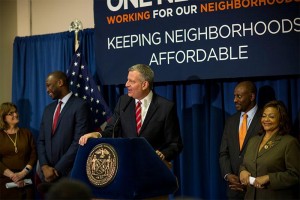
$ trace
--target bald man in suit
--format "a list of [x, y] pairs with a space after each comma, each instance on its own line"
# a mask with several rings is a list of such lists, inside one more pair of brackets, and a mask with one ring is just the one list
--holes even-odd
[[[239, 178], [239, 168], [243, 160], [244, 155], [248, 140], [253, 136], [257, 134], [261, 127], [260, 119], [261, 113], [258, 109], [256, 101], [256, 95], [257, 91], [256, 87], [254, 83], [250, 81], [244, 81], [237, 84], [234, 91], [234, 101], [237, 112], [227, 119], [226, 121], [222, 139], [220, 147], [219, 160], [220, 165], [221, 173], [223, 177], [228, 183], [227, 193], [228, 199], [244, 199], [246, 187], [241, 184]], [[242, 121], [243, 116], [245, 113], [248, 115], [247, 122], [247, 132], [242, 146], [240, 149], [239, 136], [239, 131]]]
[[[79, 145], [78, 146], [78, 141], [81, 136], [88, 131], [90, 131], [89, 126], [89, 120], [90, 112], [86, 102], [82, 99], [77, 97], [70, 91], [66, 74], [60, 71], [56, 71], [49, 74], [46, 81], [47, 92], [52, 99], [57, 100], [45, 107], [41, 122], [40, 131], [37, 144], [39, 164], [42, 170], [43, 177], [43, 181], [47, 183], [52, 183], [63, 177], [68, 176], [72, 168]], [[60, 100], [62, 103], [60, 113], [57, 123], [56, 128], [53, 128], [54, 114], [58, 107]]]

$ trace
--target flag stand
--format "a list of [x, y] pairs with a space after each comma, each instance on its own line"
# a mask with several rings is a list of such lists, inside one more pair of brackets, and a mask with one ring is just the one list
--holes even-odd
[[96, 82], [93, 78], [93, 75], [89, 72], [87, 63], [85, 59], [85, 56], [83, 52], [83, 48], [81, 44], [80, 45], [80, 40], [78, 32], [82, 30], [82, 22], [77, 19], [70, 24], [69, 32], [74, 31], [75, 33], [75, 52], [72, 58], [69, 68], [66, 73], [69, 80], [70, 86], [70, 91], [72, 91], [74, 95], [83, 99], [87, 102], [90, 108], [91, 113], [91, 117], [90, 126], [92, 130], [98, 131], [101, 126], [101, 130], [105, 125], [107, 120], [112, 116], [112, 112], [106, 103], [100, 91], [100, 86], [98, 86]]
[[69, 28], [69, 32], [74, 31], [75, 33], [75, 51], [77, 50], [79, 46], [78, 33], [81, 30], [83, 30], [83, 26], [81, 21], [77, 19], [73, 21], [72, 21]]

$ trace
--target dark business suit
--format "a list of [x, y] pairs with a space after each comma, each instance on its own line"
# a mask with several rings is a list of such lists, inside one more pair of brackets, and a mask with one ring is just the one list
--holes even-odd
[[252, 177], [256, 177], [265, 175], [269, 175], [270, 181], [265, 187], [264, 189], [258, 189], [252, 186], [248, 186], [245, 198], [246, 199], [298, 199], [297, 192], [299, 192], [300, 166], [299, 158], [300, 152], [300, 147], [297, 139], [289, 135], [279, 136], [281, 135], [274, 135], [259, 152], [259, 147], [264, 135], [256, 136], [251, 139], [248, 144], [243, 163], [241, 166], [240, 170], [246, 170], [250, 172]]
[[[164, 98], [153, 93], [153, 97], [140, 131], [140, 135], [137, 136], [135, 116], [135, 100], [127, 95], [121, 96], [115, 108], [113, 117], [106, 127], [103, 133], [102, 132], [103, 137], [111, 137], [114, 131], [115, 137], [131, 138], [134, 137], [144, 137], [150, 144], [155, 150], [161, 151], [164, 155], [166, 160], [170, 161], [176, 157], [181, 151], [183, 147], [181, 138], [180, 134], [180, 130], [175, 104], [172, 102]], [[119, 120], [116, 124], [116, 121], [119, 117]]]
[[[225, 126], [221, 143], [220, 148], [220, 154], [219, 161], [221, 170], [221, 174], [224, 178], [224, 176], [229, 173], [239, 176], [239, 168], [241, 163], [242, 163], [245, 152], [245, 148], [249, 139], [253, 136], [257, 134], [261, 127], [260, 118], [261, 120], [261, 113], [258, 109], [252, 120], [247, 132], [243, 145], [242, 149], [240, 151], [239, 142], [239, 125], [241, 112], [237, 112], [226, 120]], [[233, 198], [242, 199], [245, 193], [228, 189], [227, 194], [229, 198]]]
[[46, 107], [44, 111], [41, 123], [39, 136], [37, 145], [38, 151], [38, 157], [40, 166], [47, 165], [54, 167], [58, 171], [61, 176], [67, 176], [72, 168], [75, 157], [79, 146], [78, 142], [80, 137], [91, 130], [88, 129], [89, 125], [88, 123], [89, 119], [89, 110], [87, 105], [85, 101], [79, 98], [72, 95], [69, 99], [66, 104], [63, 108], [60, 115], [57, 123], [57, 127], [53, 137], [51, 132], [52, 128], [52, 124], [54, 112], [57, 105], [57, 101], [53, 102]]

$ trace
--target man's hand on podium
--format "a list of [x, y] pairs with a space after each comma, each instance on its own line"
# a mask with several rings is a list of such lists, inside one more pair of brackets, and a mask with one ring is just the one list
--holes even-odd
[[163, 159], [164, 161], [165, 157], [159, 150], [156, 150], [156, 153], [162, 161]]
[[83, 146], [88, 142], [86, 141], [90, 138], [101, 138], [102, 136], [100, 132], [91, 132], [86, 134], [82, 136], [81, 136], [78, 143], [82, 146]]
[[166, 165], [169, 169], [172, 169], [172, 163], [168, 161], [165, 160], [165, 155], [164, 157], [163, 153], [158, 150], [156, 150], [156, 153], [159, 157]]

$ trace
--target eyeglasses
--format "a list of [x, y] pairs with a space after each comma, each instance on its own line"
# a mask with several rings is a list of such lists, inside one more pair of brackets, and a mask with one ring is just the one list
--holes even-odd
[[15, 114], [19, 114], [18, 113], [17, 111], [14, 111], [7, 113], [7, 115], [12, 116]]

